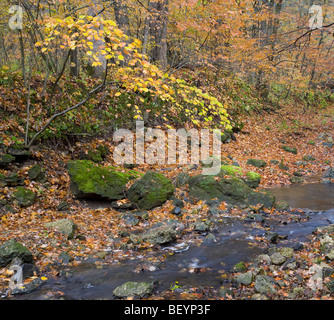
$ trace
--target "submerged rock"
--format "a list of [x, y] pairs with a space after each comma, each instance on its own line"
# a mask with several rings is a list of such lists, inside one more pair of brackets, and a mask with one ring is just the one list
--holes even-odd
[[36, 278], [29, 282], [15, 288], [11, 291], [11, 294], [14, 295], [23, 294], [27, 294], [32, 292], [36, 290], [44, 284], [45, 282], [42, 277], [38, 277], [40, 278]]

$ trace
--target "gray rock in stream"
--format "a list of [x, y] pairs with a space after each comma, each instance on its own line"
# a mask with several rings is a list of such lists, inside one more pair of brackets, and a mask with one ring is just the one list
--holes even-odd
[[257, 275], [255, 278], [254, 286], [256, 291], [260, 293], [270, 293], [274, 294], [276, 291], [274, 287], [274, 280], [270, 277], [269, 276]]
[[36, 278], [35, 280], [34, 278], [31, 282], [23, 284], [22, 286], [19, 286], [13, 289], [11, 292], [12, 295], [25, 294], [26, 294], [30, 293], [34, 291], [44, 284], [46, 282], [41, 278]]
[[155, 225], [142, 233], [137, 235], [132, 234], [130, 237], [130, 241], [135, 244], [139, 243], [142, 241], [147, 242], [153, 244], [165, 244], [175, 240], [180, 231], [184, 229], [184, 225], [177, 221], [171, 220], [165, 223]]
[[127, 282], [117, 287], [113, 292], [113, 293], [116, 297], [123, 298], [131, 297], [142, 298], [147, 296], [151, 294], [153, 290], [153, 285], [152, 283], [144, 282]]
[[286, 257], [281, 254], [282, 253], [276, 252], [270, 256], [272, 263], [276, 265], [281, 265], [286, 261]]
[[331, 180], [334, 179], [334, 168], [329, 168], [323, 175], [321, 180], [323, 184], [324, 183], [331, 183]]
[[236, 279], [237, 283], [245, 285], [250, 285], [253, 281], [253, 273], [252, 271], [248, 271], [248, 272], [237, 275]]

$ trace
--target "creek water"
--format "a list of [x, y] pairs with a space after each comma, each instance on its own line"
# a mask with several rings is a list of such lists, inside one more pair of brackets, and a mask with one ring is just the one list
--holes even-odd
[[[161, 291], [168, 289], [176, 280], [182, 288], [193, 287], [210, 287], [219, 288], [221, 284], [221, 276], [224, 271], [229, 271], [237, 263], [241, 261], [247, 262], [263, 251], [263, 247], [259, 246], [254, 240], [255, 236], [264, 234], [264, 230], [260, 223], [247, 221], [226, 216], [220, 218], [220, 222], [215, 224], [216, 228], [212, 231], [215, 236], [215, 242], [207, 244], [182, 243], [182, 238], [177, 244], [170, 244], [158, 252], [152, 252], [152, 259], [144, 258], [142, 262], [140, 259], [126, 260], [116, 265], [97, 267], [94, 263], [82, 262], [79, 266], [67, 269], [67, 274], [56, 279], [50, 279], [37, 290], [29, 294], [14, 297], [14, 299], [57, 299], [61, 297], [51, 292], [62, 291], [62, 299], [114, 299], [112, 291], [118, 286], [127, 281], [156, 281], [156, 290]], [[292, 208], [308, 208], [301, 213], [293, 215], [286, 221], [280, 217], [265, 216], [265, 224], [280, 235], [285, 235], [286, 240], [280, 241], [280, 245], [286, 245], [300, 243], [307, 241], [310, 234], [318, 227], [334, 223], [334, 185], [315, 183], [301, 185], [293, 185], [286, 187], [279, 187], [270, 190], [278, 200], [287, 200]], [[158, 264], [150, 263], [155, 254], [162, 255], [164, 251], [168, 257], [164, 262]], [[141, 264], [146, 265], [141, 272], [137, 272]], [[205, 234], [198, 234], [198, 237], [205, 237]], [[168, 254], [173, 251], [173, 256]]]

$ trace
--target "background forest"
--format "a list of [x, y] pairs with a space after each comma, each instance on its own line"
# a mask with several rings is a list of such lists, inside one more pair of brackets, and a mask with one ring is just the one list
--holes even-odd
[[[17, 140], [27, 146], [34, 144], [37, 138], [64, 137], [87, 134], [92, 135], [131, 124], [135, 119], [144, 119], [152, 125], [178, 125], [188, 121], [196, 125], [227, 125], [226, 109], [237, 126], [237, 115], [244, 112], [275, 109], [284, 104], [295, 104], [297, 108], [307, 109], [312, 106], [326, 106], [333, 97], [333, 54], [334, 6], [332, 1], [251, 1], [247, 0], [235, 1], [159, 1], [124, 0], [106, 1], [2, 1], [0, 28], [1, 113], [4, 120], [0, 137], [7, 145]], [[6, 89], [15, 94], [5, 98]], [[323, 11], [309, 9], [315, 5]]]

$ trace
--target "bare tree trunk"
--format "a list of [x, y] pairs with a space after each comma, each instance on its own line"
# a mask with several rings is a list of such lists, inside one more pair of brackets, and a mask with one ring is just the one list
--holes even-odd
[[[120, 29], [128, 36], [130, 36], [130, 28], [129, 21], [128, 8], [126, 3], [124, 3], [124, 0], [115, 0], [113, 4], [114, 11], [116, 22], [119, 28]], [[127, 56], [124, 52], [124, 50], [122, 50], [122, 55], [123, 55], [125, 59], [124, 61], [120, 61], [120, 64], [123, 66], [127, 65], [128, 63], [129, 58]]]
[[[92, 76], [96, 78], [102, 78], [104, 74], [107, 67], [107, 62], [103, 55], [99, 54], [97, 57], [99, 61], [99, 62], [103, 65], [91, 67], [93, 71]], [[98, 0], [94, 0], [93, 3], [94, 1], [95, 6], [89, 8], [88, 13], [91, 16], [95, 16], [99, 15], [99, 12], [103, 12], [103, 8], [100, 4], [99, 6]], [[94, 38], [91, 40], [93, 43], [93, 51], [98, 51], [103, 47], [105, 46], [105, 41], [101, 40], [98, 40]]]
[[21, 30], [19, 30], [19, 41], [20, 45], [21, 59], [21, 63], [22, 73], [24, 84], [25, 89], [27, 86], [26, 68], [25, 63], [25, 58], [24, 45], [23, 38]]
[[153, 14], [153, 18], [150, 22], [150, 33], [153, 39], [153, 43], [151, 53], [152, 62], [153, 61], [159, 64], [162, 68], [166, 68], [167, 64], [167, 30], [168, 14], [168, 10], [169, 0], [157, 0], [154, 2], [150, 2], [150, 8]]
[[113, 5], [115, 16], [116, 21], [118, 26], [123, 32], [129, 36], [129, 22], [128, 9], [127, 5], [123, 2], [125, 0], [115, 0]]
[[70, 72], [71, 76], [75, 77], [79, 77], [80, 67], [79, 59], [78, 54], [78, 49], [77, 47], [73, 50], [71, 50], [70, 63]]

